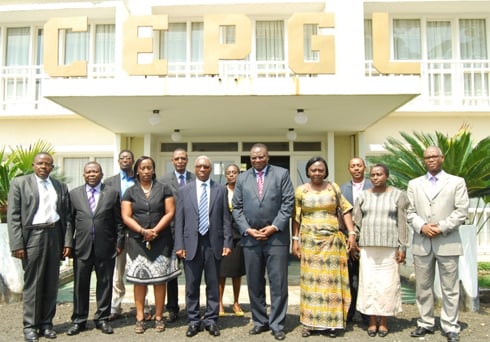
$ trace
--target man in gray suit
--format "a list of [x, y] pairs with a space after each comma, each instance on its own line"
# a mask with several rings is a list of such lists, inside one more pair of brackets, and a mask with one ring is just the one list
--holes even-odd
[[202, 322], [209, 334], [215, 337], [221, 335], [217, 324], [219, 309], [219, 275], [221, 258], [230, 254], [232, 246], [231, 216], [229, 212], [226, 188], [209, 179], [212, 167], [209, 158], [201, 156], [196, 159], [195, 168], [197, 179], [180, 189], [177, 200], [175, 223], [175, 245], [176, 255], [184, 261], [184, 267], [186, 282], [186, 302], [189, 324], [186, 336], [191, 337], [197, 334], [201, 329], [200, 300], [200, 287], [203, 270], [205, 274], [206, 288], [206, 308]]
[[[253, 329], [249, 333], [254, 336], [270, 329], [277, 340], [285, 340], [284, 328], [287, 308], [288, 292], [288, 261], [290, 237], [290, 220], [294, 204], [294, 190], [287, 170], [268, 163], [269, 159], [268, 150], [264, 144], [255, 144], [250, 151], [251, 168], [238, 176], [232, 203], [234, 219], [242, 236], [242, 244], [244, 253], [249, 297], [254, 325]], [[267, 315], [265, 288], [265, 269], [268, 275], [271, 301], [270, 316]]]
[[[351, 180], [341, 185], [341, 191], [345, 198], [354, 206], [357, 196], [364, 190], [371, 188], [372, 184], [370, 180], [365, 178], [365, 163], [363, 159], [359, 157], [354, 157], [349, 161], [348, 170], [351, 175]], [[356, 304], [358, 292], [359, 276], [359, 260], [357, 256], [355, 257], [349, 253], [349, 258], [348, 265], [350, 289], [352, 301], [347, 316], [347, 322], [352, 322], [356, 311]], [[368, 315], [360, 314], [364, 322], [368, 322]]]
[[[172, 161], [174, 168], [174, 170], [160, 178], [159, 181], [169, 186], [175, 199], [175, 203], [177, 204], [178, 192], [179, 189], [192, 181], [196, 178], [194, 174], [186, 170], [188, 159], [187, 151], [181, 147], [174, 150], [172, 157]], [[178, 313], [180, 309], [178, 303], [178, 279], [177, 277], [167, 282], [167, 303], [166, 307], [168, 314], [167, 322], [171, 323], [176, 321], [178, 318]], [[175, 222], [173, 219], [170, 225], [172, 235], [175, 240]]]
[[407, 219], [413, 230], [412, 252], [414, 259], [416, 283], [416, 300], [420, 315], [417, 324], [417, 329], [411, 332], [411, 337], [420, 337], [433, 333], [435, 329], [434, 308], [434, 296], [433, 291], [436, 263], [438, 268], [442, 293], [441, 328], [447, 338], [448, 342], [459, 342], [460, 327], [458, 323], [459, 311], [458, 307], [459, 297], [458, 263], [459, 257], [463, 252], [458, 227], [464, 223], [468, 212], [469, 200], [464, 179], [445, 173], [442, 169], [444, 157], [440, 149], [434, 146], [429, 146], [424, 153], [424, 160], [428, 173], [409, 182], [407, 192], [409, 203], [407, 214]]
[[86, 184], [71, 190], [70, 195], [74, 235], [74, 306], [72, 318], [73, 326], [67, 331], [67, 335], [75, 335], [85, 329], [89, 310], [90, 288], [90, 281], [92, 270], [95, 270], [97, 280], [96, 291], [97, 309], [94, 316], [96, 328], [107, 334], [112, 334], [113, 330], [108, 321], [111, 309], [112, 287], [115, 259], [123, 251], [125, 242], [124, 231], [121, 216], [121, 208], [119, 190], [101, 183], [103, 175], [102, 169], [99, 163], [92, 161], [85, 165], [83, 175]]
[[[104, 184], [112, 187], [118, 191], [120, 191], [120, 198], [122, 198], [126, 190], [135, 184], [133, 167], [134, 161], [134, 155], [132, 151], [125, 149], [120, 151], [118, 158], [118, 162], [120, 169], [118, 173], [104, 180]], [[121, 305], [125, 294], [125, 287], [124, 278], [126, 263], [126, 252], [125, 250], [116, 256], [115, 267], [113, 277], [112, 301], [111, 306], [111, 313], [109, 317], [109, 322], [120, 318], [122, 313]], [[149, 317], [147, 318], [151, 318], [151, 314], [148, 313]], [[146, 307], [145, 310], [150, 311]], [[124, 230], [125, 234], [126, 236], [126, 230]]]
[[24, 340], [30, 342], [38, 341], [39, 335], [53, 340], [57, 335], [53, 328], [52, 321], [56, 311], [56, 303], [58, 287], [60, 259], [71, 256], [72, 238], [72, 231], [70, 213], [69, 193], [66, 185], [49, 176], [53, 168], [53, 158], [49, 153], [41, 152], [35, 156], [32, 165], [35, 173], [15, 178], [11, 183], [8, 199], [8, 208], [7, 217], [10, 248], [14, 257], [21, 259], [24, 271], [23, 311]]

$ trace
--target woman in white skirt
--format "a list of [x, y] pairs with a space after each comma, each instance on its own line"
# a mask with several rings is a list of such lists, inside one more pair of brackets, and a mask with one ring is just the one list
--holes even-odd
[[389, 176], [389, 171], [385, 164], [376, 164], [370, 168], [370, 177], [373, 187], [362, 192], [356, 201], [354, 208], [354, 221], [360, 230], [359, 244], [360, 248], [360, 258], [359, 287], [357, 303], [357, 310], [369, 317], [368, 335], [374, 338], [377, 333], [380, 337], [384, 337], [388, 334], [387, 317], [393, 316], [402, 311], [399, 266], [405, 260], [408, 241], [408, 229], [406, 217], [406, 210], [408, 206], [408, 200], [405, 192], [387, 185], [387, 180]]

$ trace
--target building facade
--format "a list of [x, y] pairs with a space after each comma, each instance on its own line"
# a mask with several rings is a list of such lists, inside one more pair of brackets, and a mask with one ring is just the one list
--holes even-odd
[[[379, 153], [388, 136], [398, 137], [400, 131], [442, 131], [452, 135], [466, 122], [477, 140], [487, 136], [490, 123], [490, 80], [489, 37], [490, 1], [419, 0], [407, 1], [318, 0], [306, 1], [273, 1], [109, 0], [105, 1], [3, 0], [0, 7], [0, 146], [26, 145], [40, 139], [51, 142], [56, 148], [55, 162], [69, 178], [71, 187], [81, 184], [82, 165], [89, 160], [100, 161], [107, 176], [117, 170], [115, 157], [121, 148], [130, 148], [138, 155], [152, 155], [157, 161], [158, 174], [171, 170], [170, 156], [175, 146], [187, 147], [192, 164], [198, 155], [207, 154], [214, 162], [213, 179], [224, 182], [223, 167], [231, 162], [247, 167], [249, 146], [258, 141], [268, 144], [273, 163], [287, 167], [296, 186], [305, 181], [304, 165], [312, 155], [325, 155], [330, 167], [330, 178], [341, 184], [349, 178], [346, 166], [352, 156]], [[489, 253], [490, 232], [488, 228], [479, 235], [481, 254]]]

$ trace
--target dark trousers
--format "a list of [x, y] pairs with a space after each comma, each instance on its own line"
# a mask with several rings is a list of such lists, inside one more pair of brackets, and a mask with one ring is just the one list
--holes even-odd
[[[245, 260], [247, 283], [253, 322], [255, 326], [264, 326], [269, 325], [272, 330], [276, 331], [280, 331], [284, 330], [286, 317], [288, 297], [288, 262], [289, 248], [287, 245], [271, 246], [265, 242], [261, 242], [255, 246], [243, 246]], [[271, 303], [269, 317], [267, 314], [265, 271], [268, 275]]]
[[221, 260], [215, 258], [208, 236], [199, 236], [198, 249], [196, 255], [193, 260], [184, 260], [184, 268], [186, 280], [186, 304], [188, 316], [188, 321], [189, 325], [200, 324], [201, 320], [200, 309], [200, 288], [203, 270], [204, 272], [206, 287], [206, 307], [204, 316], [202, 320], [205, 326], [217, 323], [219, 308], [219, 273]]
[[166, 310], [169, 312], [179, 313], [178, 296], [178, 279], [177, 277], [167, 282], [167, 299]]
[[86, 260], [82, 260], [74, 256], [74, 307], [71, 319], [75, 323], [85, 325], [88, 318], [89, 309], [91, 273], [95, 269], [96, 279], [96, 295], [97, 309], [94, 315], [94, 322], [108, 320], [111, 310], [113, 276], [115, 263], [115, 258], [107, 259], [100, 259], [96, 258], [93, 249], [90, 257]]
[[24, 312], [23, 317], [24, 332], [40, 329], [52, 328], [52, 320], [56, 311], [56, 303], [58, 290], [59, 268], [61, 255], [60, 236], [61, 227], [57, 224], [55, 228], [47, 229], [37, 229], [29, 231], [29, 236], [26, 245], [26, 258], [22, 260], [24, 272], [23, 307]]

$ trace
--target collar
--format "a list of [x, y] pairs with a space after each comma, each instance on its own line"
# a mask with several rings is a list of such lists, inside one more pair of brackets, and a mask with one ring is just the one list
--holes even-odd
[[[442, 176], [444, 175], [444, 171], [442, 169], [438, 174], [434, 175], [434, 178], [435, 176], [437, 180], [441, 180]], [[426, 179], [429, 180], [430, 180], [432, 176], [433, 178], [433, 175], [428, 172], [426, 174]]]
[[[96, 189], [96, 193], [100, 193], [101, 191], [101, 182], [98, 183], [100, 184], [98, 184], [94, 187], [92, 188]], [[89, 192], [92, 187], [86, 184], [85, 183], [85, 188], [86, 192]]]
[[39, 184], [41, 184], [45, 181], [48, 183], [46, 184], [51, 184], [52, 186], [52, 183], [49, 176], [45, 179], [43, 179], [34, 174], [35, 178], [36, 178], [36, 182]]
[[[269, 165], [266, 165], [262, 171], [264, 172], [264, 175], [266, 175], [268, 171], [269, 167]], [[257, 171], [254, 167], [253, 169], [254, 173], [256, 177], [258, 176], [259, 172], [260, 171]]]
[[207, 180], [203, 182], [196, 178], [196, 183], [199, 188], [200, 188], [203, 183], [207, 184], [208, 188], [210, 187], [210, 179]]
[[184, 171], [184, 173], [180, 173], [174, 170], [174, 173], [178, 181], [180, 178], [178, 177], [183, 176], [184, 176], [184, 180], [187, 180], [186, 174], [187, 176], [187, 171]]
[[126, 172], [124, 170], [120, 170], [121, 179], [126, 180], [133, 180], [136, 178], [128, 176]]

